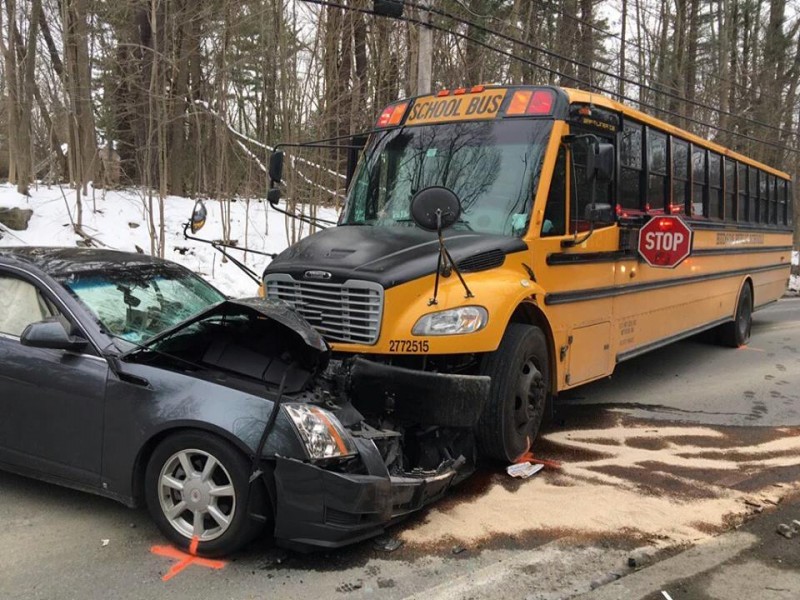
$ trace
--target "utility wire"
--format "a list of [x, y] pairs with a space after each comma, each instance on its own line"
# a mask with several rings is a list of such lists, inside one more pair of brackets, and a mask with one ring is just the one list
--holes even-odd
[[[513, 54], [459, 32], [451, 30], [433, 23], [427, 23], [412, 17], [401, 16], [403, 17], [388, 17], [426, 27], [463, 39], [512, 59], [535, 67], [552, 74], [565, 78], [594, 89], [613, 97], [616, 96], [633, 103], [704, 127], [708, 127], [746, 140], [773, 147], [780, 150], [800, 155], [800, 150], [767, 141], [711, 124], [626, 96], [620, 96], [615, 92], [604, 89], [599, 86], [582, 80], [576, 76], [567, 75], [555, 69]], [[302, 0], [309, 3], [376, 16], [381, 16], [368, 9], [352, 7], [327, 0]], [[554, 54], [557, 58], [571, 62], [570, 59]]]
[[421, 10], [428, 10], [433, 13], [447, 18], [505, 40], [542, 53], [551, 57], [566, 61], [575, 65], [606, 76], [657, 94], [718, 113], [738, 119], [785, 134], [796, 136], [800, 136], [796, 133], [746, 117], [690, 99], [684, 98], [674, 93], [664, 90], [660, 90], [648, 85], [577, 60], [568, 58], [557, 53], [513, 37], [506, 34], [483, 26], [479, 24], [436, 8], [428, 8], [411, 1], [405, 3]]

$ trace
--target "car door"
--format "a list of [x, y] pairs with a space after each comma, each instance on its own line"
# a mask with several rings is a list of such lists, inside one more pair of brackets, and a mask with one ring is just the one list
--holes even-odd
[[59, 314], [74, 335], [85, 336], [52, 289], [48, 288], [42, 279], [14, 268], [0, 267], [0, 462], [33, 475], [63, 479], [82, 485], [99, 486], [103, 429], [103, 414], [108, 366], [106, 361], [98, 355], [91, 344], [79, 352], [29, 347], [21, 344], [20, 337], [28, 324]]

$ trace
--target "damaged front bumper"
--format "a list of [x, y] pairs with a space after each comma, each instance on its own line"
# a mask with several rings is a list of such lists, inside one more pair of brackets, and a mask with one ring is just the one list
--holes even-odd
[[[338, 468], [336, 462], [321, 463], [282, 456], [276, 456], [273, 470], [275, 517], [275, 541], [282, 546], [303, 551], [318, 548], [336, 548], [378, 535], [389, 525], [443, 496], [451, 486], [465, 479], [474, 469], [476, 451], [473, 432], [489, 392], [489, 377], [425, 372], [379, 363], [357, 357], [347, 364], [348, 395], [353, 407], [333, 411], [344, 427], [352, 433], [359, 463], [358, 470]], [[387, 441], [400, 443], [400, 449], [387, 451]]]
[[334, 472], [312, 464], [289, 458], [277, 458], [274, 474], [276, 488], [275, 540], [278, 545], [296, 550], [305, 551], [322, 548], [336, 548], [376, 536], [383, 532], [386, 526], [438, 499], [454, 484], [462, 480], [472, 472], [473, 466], [462, 460], [436, 472], [406, 473], [401, 476], [390, 475], [373, 441], [359, 438], [357, 442], [360, 456], [367, 470], [366, 475]]

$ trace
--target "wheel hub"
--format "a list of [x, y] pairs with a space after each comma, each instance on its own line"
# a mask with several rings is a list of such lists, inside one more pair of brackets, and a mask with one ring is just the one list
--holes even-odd
[[211, 486], [207, 483], [200, 481], [199, 478], [193, 478], [186, 482], [184, 489], [184, 500], [190, 510], [204, 510], [208, 507], [210, 500], [210, 496]]

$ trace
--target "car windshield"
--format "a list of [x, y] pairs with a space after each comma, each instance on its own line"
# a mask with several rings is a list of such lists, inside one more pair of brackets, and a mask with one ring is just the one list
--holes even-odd
[[388, 227], [413, 225], [410, 215], [410, 200], [416, 192], [429, 186], [443, 186], [455, 192], [462, 203], [462, 216], [455, 229], [512, 236], [523, 235], [527, 229], [532, 202], [538, 182], [542, 159], [552, 126], [550, 120], [494, 120], [399, 128], [375, 135], [352, 185], [340, 224]]
[[73, 273], [60, 279], [61, 284], [91, 311], [109, 334], [133, 344], [139, 344], [148, 339], [213, 305], [225, 299], [224, 295], [196, 275], [176, 265], [159, 264], [128, 266], [97, 271]]

